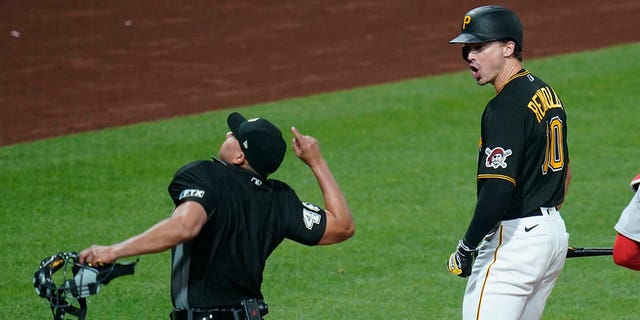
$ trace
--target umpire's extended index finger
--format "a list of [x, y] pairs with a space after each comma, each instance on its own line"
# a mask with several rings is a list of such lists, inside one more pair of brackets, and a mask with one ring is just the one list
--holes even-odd
[[292, 125], [291, 130], [297, 140], [298, 139], [302, 136], [301, 135], [297, 129], [297, 128], [293, 126]]
[[292, 142], [293, 144], [293, 148], [297, 156], [299, 156], [301, 151], [300, 150], [300, 141], [302, 137], [301, 135], [296, 128], [292, 126], [291, 128], [291, 132], [294, 134], [294, 138]]

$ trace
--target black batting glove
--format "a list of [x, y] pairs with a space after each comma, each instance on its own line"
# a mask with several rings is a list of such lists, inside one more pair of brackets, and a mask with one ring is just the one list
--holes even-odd
[[460, 277], [467, 278], [471, 273], [473, 262], [477, 254], [477, 248], [467, 245], [464, 240], [460, 240], [457, 247], [456, 251], [451, 254], [448, 261], [447, 265], [449, 272]]

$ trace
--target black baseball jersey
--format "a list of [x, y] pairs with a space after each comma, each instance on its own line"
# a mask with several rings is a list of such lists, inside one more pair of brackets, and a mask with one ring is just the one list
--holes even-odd
[[534, 212], [541, 207], [553, 207], [563, 202], [565, 180], [568, 168], [569, 158], [567, 143], [567, 118], [561, 101], [553, 89], [544, 82], [523, 69], [513, 76], [503, 88], [487, 105], [482, 116], [478, 169], [478, 194], [487, 178], [503, 179], [512, 183], [516, 187], [503, 220], [522, 217]]
[[208, 220], [194, 239], [176, 246], [172, 251], [172, 303], [176, 309], [205, 308], [238, 305], [243, 298], [263, 298], [261, 287], [265, 262], [274, 249], [286, 238], [307, 245], [316, 245], [323, 236], [326, 226], [326, 216], [324, 210], [310, 203], [303, 203], [289, 186], [277, 180], [264, 180], [248, 171], [214, 159], [213, 161], [196, 161], [179, 169], [169, 187], [168, 191], [176, 206], [186, 201], [195, 201], [202, 205], [207, 213]]

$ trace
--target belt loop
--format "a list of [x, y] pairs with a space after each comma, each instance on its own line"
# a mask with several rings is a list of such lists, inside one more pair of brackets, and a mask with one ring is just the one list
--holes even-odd
[[193, 311], [192, 309], [187, 309], [187, 320], [194, 320], [193, 317], [194, 319]]
[[540, 209], [543, 215], [550, 215], [556, 213], [557, 213], [557, 209], [554, 207], [541, 207]]

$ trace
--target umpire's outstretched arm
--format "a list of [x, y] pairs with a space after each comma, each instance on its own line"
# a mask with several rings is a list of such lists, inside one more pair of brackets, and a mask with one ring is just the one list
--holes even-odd
[[171, 248], [178, 244], [196, 237], [207, 220], [207, 216], [203, 207], [198, 203], [194, 201], [186, 201], [176, 207], [171, 216], [159, 222], [142, 233], [115, 244], [107, 246], [101, 245], [93, 245], [80, 253], [79, 260], [80, 263], [86, 263], [94, 265], [100, 263], [112, 263], [121, 258], [146, 254], [161, 252]]
[[349, 208], [346, 200], [339, 186], [321, 153], [318, 142], [315, 138], [307, 135], [302, 135], [294, 126], [290, 129], [294, 135], [293, 144], [293, 149], [297, 157], [309, 166], [315, 176], [323, 195], [327, 222], [325, 233], [318, 244], [323, 245], [335, 244], [346, 240], [353, 236], [355, 232], [355, 225]]

